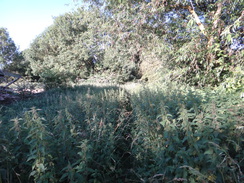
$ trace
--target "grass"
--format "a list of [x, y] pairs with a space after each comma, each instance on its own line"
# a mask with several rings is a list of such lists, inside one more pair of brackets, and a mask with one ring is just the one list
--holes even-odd
[[244, 136], [243, 99], [239, 99], [239, 94], [228, 94], [217, 91], [204, 91], [167, 83], [166, 85], [155, 86], [145, 86], [140, 89], [130, 87], [130, 93], [116, 86], [100, 86], [86, 85], [67, 88], [49, 90], [30, 98], [10, 104], [1, 106], [0, 119], [1, 123], [0, 144], [0, 182], [235, 182], [239, 183], [243, 181], [244, 161]]

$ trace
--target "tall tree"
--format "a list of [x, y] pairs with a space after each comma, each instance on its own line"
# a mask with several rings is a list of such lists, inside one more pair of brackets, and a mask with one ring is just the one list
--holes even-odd
[[[209, 84], [214, 85], [220, 82], [232, 71], [235, 66], [234, 60], [238, 60], [238, 64], [243, 58], [243, 50], [239, 49], [233, 50], [233, 41], [240, 40], [243, 36], [244, 4], [244, 0], [181, 0], [118, 0], [86, 0], [94, 4], [101, 7], [102, 11], [113, 19], [120, 14], [120, 19], [116, 25], [123, 31], [118, 31], [117, 37], [137, 33], [138, 36], [145, 35], [151, 35], [149, 39], [144, 36], [141, 42], [152, 47], [159, 47], [158, 43], [161, 44], [167, 42], [170, 48], [172, 57], [168, 61], [168, 65], [184, 69], [181, 78], [186, 78], [186, 81], [196, 85], [204, 85]], [[151, 37], [156, 37], [157, 41], [152, 44]], [[140, 30], [140, 32], [131, 31], [133, 26], [133, 30]], [[129, 22], [127, 18], [131, 16]], [[138, 38], [133, 40], [137, 42]]]
[[93, 11], [87, 11], [83, 9], [78, 9], [77, 11], [65, 14], [56, 18], [53, 25], [35, 39], [30, 48], [25, 53], [25, 57], [30, 63], [34, 75], [38, 76], [50, 87], [67, 84], [69, 81], [73, 81], [79, 78], [85, 78], [91, 73], [94, 68], [94, 58], [100, 56], [102, 52], [98, 38], [97, 30], [99, 26], [100, 15]]
[[0, 66], [3, 67], [7, 67], [12, 63], [18, 58], [18, 54], [19, 54], [18, 50], [14, 42], [9, 35], [9, 34], [6, 28], [0, 28]]

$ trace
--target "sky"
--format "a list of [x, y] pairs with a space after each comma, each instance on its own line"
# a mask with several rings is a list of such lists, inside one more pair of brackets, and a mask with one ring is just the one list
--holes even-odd
[[75, 5], [72, 0], [0, 0], [0, 27], [7, 28], [10, 36], [15, 43], [19, 50], [21, 51], [29, 47], [30, 43], [49, 26], [53, 23], [53, 17], [58, 16], [71, 11], [75, 9]]

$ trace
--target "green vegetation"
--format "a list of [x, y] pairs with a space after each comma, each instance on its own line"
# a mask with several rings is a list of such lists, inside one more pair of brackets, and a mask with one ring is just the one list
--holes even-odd
[[[25, 76], [26, 82], [20, 88], [21, 97], [10, 103], [0, 105], [0, 183], [36, 182], [41, 183], [51, 182], [72, 183], [137, 182], [164, 183], [177, 182], [204, 183], [208, 182], [225, 183], [244, 183], [244, 108], [243, 104], [244, 86], [243, 12], [244, 4], [243, 0], [184, 0], [180, 1], [176, 0], [86, 0], [88, 6], [55, 18], [54, 24], [48, 28], [34, 40], [29, 49], [19, 53], [5, 29], [0, 29], [1, 37], [0, 63], [7, 69]], [[39, 86], [44, 85], [45, 89], [42, 93], [31, 94], [32, 84]], [[124, 86], [128, 87], [127, 82], [136, 83], [138, 87], [124, 89]], [[96, 85], [100, 83], [115, 83], [120, 85]], [[29, 92], [28, 98], [24, 92]], [[90, 85], [84, 85], [92, 81]]]
[[6, 28], [0, 28], [0, 41], [1, 39], [0, 46], [0, 69], [3, 69], [5, 67], [9, 67], [7, 66], [11, 64], [9, 63], [17, 62], [20, 55], [19, 56], [18, 50], [14, 42], [10, 37], [8, 32]]
[[[87, 9], [78, 8], [75, 12], [65, 14], [56, 18], [54, 24], [50, 27], [33, 42], [30, 48], [24, 52], [25, 60], [30, 63], [30, 67], [33, 75], [38, 77], [45, 83], [47, 88], [67, 85], [82, 78], [88, 78], [95, 73], [114, 73], [117, 81], [122, 82], [132, 81], [138, 79], [145, 79], [151, 81], [162, 78], [165, 73], [170, 75], [169, 79], [187, 83], [196, 86], [217, 86], [222, 83], [231, 90], [241, 90], [244, 81], [243, 74], [243, 45], [242, 41], [243, 33], [243, 12], [244, 4], [243, 0], [235, 0], [235, 2], [227, 0], [213, 1], [167, 1], [163, 2], [159, 1], [115, 1], [109, 0], [103, 1], [89, 0], [91, 6]], [[151, 76], [158, 72], [157, 78]]]
[[76, 12], [72, 13], [68, 13], [62, 16], [56, 18], [54, 24], [51, 26], [33, 42], [30, 49], [26, 50], [24, 54], [26, 59], [30, 62], [30, 66], [32, 70], [32, 75], [40, 77], [41, 81], [46, 84], [47, 88], [60, 86], [64, 86], [71, 81], [82, 78], [87, 78], [94, 69], [93, 57], [100, 54], [98, 48], [94, 45], [98, 44], [96, 38], [97, 34], [95, 29], [92, 23], [96, 23], [94, 21], [99, 21], [99, 15], [95, 14], [95, 12], [89, 12], [79, 8]]
[[28, 74], [28, 72], [27, 71], [31, 69], [28, 66], [28, 62], [24, 60], [22, 53], [20, 52], [12, 39], [9, 35], [8, 30], [5, 28], [0, 28], [0, 70], [5, 70], [17, 72], [24, 76]]
[[156, 182], [175, 182], [179, 181], [186, 182], [243, 182], [243, 177], [244, 158], [243, 103], [238, 96], [221, 94], [223, 93], [196, 91], [185, 88], [179, 89], [173, 86], [163, 89], [159, 88], [155, 89], [145, 88], [138, 93], [130, 94], [118, 87], [104, 87], [83, 86], [72, 88], [51, 90], [41, 94], [29, 100], [20, 101], [1, 107], [1, 132], [0, 139], [1, 143], [0, 172], [2, 182]]
[[[33, 41], [30, 48], [20, 53], [20, 60], [13, 60], [11, 65], [7, 58], [0, 61], [6, 65], [10, 64], [12, 71], [24, 73], [34, 79], [38, 79], [45, 84], [47, 88], [66, 86], [80, 79], [86, 79], [95, 74], [107, 73], [114, 74], [118, 82], [122, 83], [139, 79], [153, 81], [168, 75], [170, 81], [177, 81], [200, 87], [211, 86], [219, 86], [222, 82], [228, 90], [242, 90], [244, 81], [243, 66], [244, 55], [243, 46], [243, 23], [244, 16], [243, 12], [244, 4], [243, 0], [216, 0], [212, 1], [198, 0], [185, 0], [181, 1], [175, 0], [167, 1], [151, 0], [123, 0], [119, 1], [109, 0], [85, 0], [90, 6], [86, 8], [79, 8], [75, 11], [56, 17], [53, 25], [49, 27]], [[8, 45], [4, 50], [12, 50], [12, 46]], [[4, 55], [5, 51], [0, 53]]]

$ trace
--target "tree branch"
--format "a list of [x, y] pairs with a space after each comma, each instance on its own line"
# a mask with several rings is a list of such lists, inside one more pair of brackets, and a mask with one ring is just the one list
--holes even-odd
[[187, 5], [182, 5], [176, 4], [178, 5], [172, 5], [171, 8], [180, 9], [178, 8], [187, 9], [193, 17], [201, 32], [205, 37], [206, 35], [207, 40], [208, 38], [209, 40], [208, 35], [206, 31], [204, 26], [200, 20], [199, 16], [197, 14], [194, 9], [192, 1], [191, 0], [191, 5], [193, 6]]
[[222, 2], [221, 1], [217, 3], [217, 9], [214, 15], [213, 20], [213, 25], [212, 29], [216, 29], [218, 27], [218, 23], [220, 19], [220, 17], [222, 10], [223, 5], [226, 1], [226, 0]]
[[188, 6], [186, 6], [186, 7], [190, 13], [191, 13], [195, 20], [197, 25], [198, 25], [198, 26], [200, 30], [203, 34], [204, 35], [208, 38], [207, 32], [205, 31], [205, 27], [204, 26], [201, 22], [199, 16], [198, 16], [193, 8], [194, 7]]

